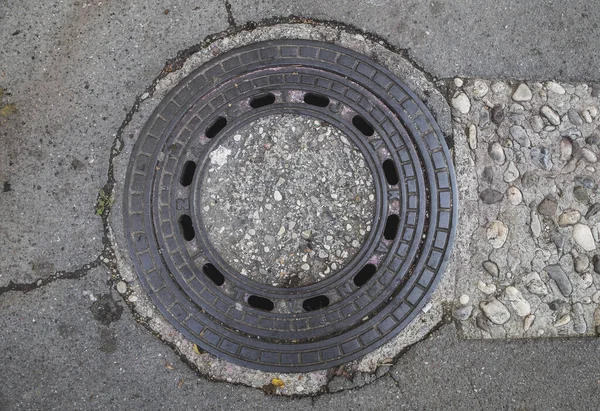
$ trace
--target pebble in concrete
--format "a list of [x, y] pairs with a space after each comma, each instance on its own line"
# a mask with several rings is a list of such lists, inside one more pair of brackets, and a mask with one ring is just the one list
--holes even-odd
[[580, 273], [584, 273], [588, 268], [590, 264], [590, 260], [588, 256], [585, 254], [580, 254], [574, 261], [574, 267], [576, 272]]
[[517, 88], [513, 94], [511, 98], [515, 101], [521, 102], [530, 101], [532, 98], [532, 93], [529, 87], [525, 83], [521, 83]]
[[488, 260], [483, 262], [482, 265], [486, 272], [493, 276], [494, 277], [498, 277], [499, 275], [499, 269], [496, 263]]
[[537, 295], [544, 296], [548, 294], [548, 289], [537, 272], [533, 272], [528, 275], [524, 278], [527, 290], [531, 293]]
[[472, 123], [469, 127], [468, 132], [468, 141], [469, 147], [473, 150], [477, 148], [477, 127], [473, 124]]
[[584, 334], [587, 330], [587, 324], [585, 320], [583, 307], [581, 303], [577, 302], [577, 303], [573, 304], [573, 312], [574, 330], [580, 334]]
[[571, 140], [568, 138], [563, 137], [561, 140], [560, 147], [560, 159], [563, 161], [567, 161], [571, 158], [573, 150], [573, 146]]
[[116, 286], [117, 291], [121, 294], [125, 294], [127, 290], [127, 286], [125, 282], [121, 281], [119, 281]]
[[504, 109], [502, 105], [501, 104], [497, 104], [492, 107], [491, 112], [491, 120], [496, 124], [501, 124], [505, 117]]
[[485, 81], [477, 80], [475, 80], [474, 83], [472, 92], [474, 97], [480, 99], [487, 95], [489, 91], [489, 87]]
[[581, 216], [579, 211], [572, 209], [567, 209], [559, 216], [558, 221], [559, 225], [562, 226], [570, 226], [574, 225], [579, 222]]
[[523, 197], [521, 192], [517, 187], [513, 186], [512, 186], [507, 189], [506, 194], [508, 200], [511, 205], [515, 206], [521, 203], [523, 199]]
[[595, 255], [592, 260], [593, 265], [593, 269], [595, 273], [600, 274], [600, 255]]
[[531, 314], [525, 317], [523, 321], [523, 329], [524, 331], [528, 331], [531, 327], [533, 324], [535, 320], [535, 315]]
[[543, 106], [540, 110], [540, 114], [546, 118], [552, 125], [556, 126], [560, 124], [560, 117], [557, 112], [548, 106]]
[[545, 216], [550, 216], [550, 217], [555, 215], [558, 208], [558, 203], [556, 199], [552, 196], [548, 196], [541, 201], [537, 208], [538, 213]]
[[554, 327], [561, 327], [565, 326], [571, 322], [571, 316], [568, 314], [566, 314], [562, 316], [554, 323]]
[[537, 213], [533, 210], [531, 212], [531, 219], [530, 228], [532, 233], [535, 238], [539, 237], [541, 233], [541, 224], [540, 219]]
[[504, 181], [508, 183], [511, 183], [518, 179], [520, 175], [518, 170], [513, 161], [510, 161], [504, 173]]
[[511, 316], [509, 311], [506, 306], [496, 299], [492, 299], [488, 301], [483, 301], [480, 303], [480, 307], [485, 316], [493, 323], [499, 325], [505, 324], [509, 320]]
[[525, 317], [531, 313], [531, 307], [529, 302], [525, 299], [521, 293], [515, 286], [510, 286], [505, 289], [505, 295], [510, 304], [518, 316]]
[[488, 227], [486, 232], [487, 234], [487, 238], [493, 248], [501, 248], [507, 240], [509, 230], [507, 226], [503, 222], [496, 220], [491, 223]]
[[545, 83], [546, 89], [550, 92], [561, 95], [564, 95], [566, 91], [565, 90], [563, 86], [553, 81], [550, 81]]
[[483, 203], [489, 205], [498, 203], [502, 201], [503, 199], [503, 195], [499, 191], [491, 189], [492, 188], [485, 188], [480, 194], [480, 198]]
[[504, 150], [501, 145], [497, 142], [493, 142], [489, 147], [488, 153], [489, 153], [490, 158], [496, 162], [497, 164], [501, 165], [505, 163], [506, 158]]
[[552, 280], [554, 280], [562, 294], [566, 297], [570, 296], [573, 290], [572, 284], [563, 269], [558, 265], [550, 265], [544, 269]]
[[461, 113], [464, 114], [468, 113], [470, 111], [471, 105], [470, 101], [466, 94], [463, 92], [459, 92], [452, 100], [452, 106]]
[[586, 225], [577, 223], [573, 229], [573, 238], [576, 243], [586, 251], [592, 251], [596, 249], [595, 241], [592, 235], [591, 229]]
[[520, 146], [525, 147], [530, 147], [531, 143], [527, 133], [524, 128], [518, 125], [513, 125], [515, 126], [511, 126], [510, 131], [509, 129], [510, 134], [514, 141], [518, 143]]

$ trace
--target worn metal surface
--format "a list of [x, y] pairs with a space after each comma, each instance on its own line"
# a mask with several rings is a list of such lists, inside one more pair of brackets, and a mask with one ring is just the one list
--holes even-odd
[[[331, 44], [302, 40], [282, 40], [254, 44], [223, 54], [192, 73], [168, 94], [148, 121], [135, 146], [129, 165], [124, 202], [124, 218], [132, 260], [144, 287], [161, 312], [185, 336], [209, 352], [242, 365], [265, 370], [297, 372], [327, 368], [353, 360], [378, 347], [399, 333], [423, 307], [446, 266], [454, 237], [457, 199], [454, 173], [449, 153], [435, 120], [414, 93], [385, 68], [359, 54]], [[252, 281], [231, 268], [210, 243], [198, 209], [202, 192], [199, 175], [206, 169], [208, 154], [226, 138], [248, 122], [277, 113], [301, 114], [335, 125], [360, 149], [374, 178], [376, 203], [373, 225], [363, 246], [349, 264], [333, 276], [308, 286], [282, 288]], [[197, 164], [190, 182], [184, 177], [190, 160]], [[318, 95], [317, 101], [306, 95]]]

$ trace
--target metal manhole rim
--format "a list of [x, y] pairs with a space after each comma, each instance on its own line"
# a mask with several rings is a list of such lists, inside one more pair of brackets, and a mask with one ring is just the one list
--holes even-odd
[[[413, 244], [413, 246], [411, 246], [411, 253], [415, 253], [418, 248], [416, 244]], [[215, 116], [218, 116], [218, 110], [214, 110], [217, 112], [211, 117], [213, 118], [208, 119], [207, 122], [209, 124], [211, 123]], [[264, 315], [268, 316], [272, 315], [268, 313], [263, 313]], [[361, 315], [357, 316], [363, 318], [365, 314]], [[157, 212], [154, 214], [158, 214], [158, 210], [154, 210]], [[421, 213], [424, 213], [424, 210], [421, 210]], [[303, 288], [307, 288], [310, 286], [306, 286]], [[402, 200], [404, 200], [404, 197], [401, 197]], [[212, 142], [208, 144], [214, 144]], [[208, 284], [212, 286], [210, 283]], [[280, 290], [284, 290], [286, 289], [282, 289]], [[361, 290], [359, 291], [363, 291], [365, 290]], [[218, 317], [218, 312], [217, 315]], [[213, 317], [214, 319], [214, 314]]]
[[[300, 41], [292, 40], [283, 40], [279, 41], [270, 41], [259, 44], [264, 45], [266, 44], [271, 45], [275, 44], [279, 45], [286, 44], [296, 44], [296, 46], [301, 47], [301, 44], [306, 46], [321, 47], [337, 50], [339, 52], [341, 51], [351, 55], [354, 53], [346, 49], [326, 43], [321, 43], [304, 40]], [[452, 184], [450, 184], [450, 191], [452, 198], [452, 206], [450, 212], [450, 221], [456, 221], [456, 187], [453, 169], [448, 178]], [[288, 369], [291, 367], [282, 367], [284, 368], [274, 366], [280, 370], [295, 371], [306, 371], [310, 369], [318, 369], [328, 367], [337, 362], [335, 361], [329, 361], [327, 364], [325, 361], [321, 361], [316, 365], [311, 365], [295, 366], [293, 370]], [[227, 357], [235, 362], [242, 363], [245, 365], [249, 365], [254, 368], [264, 368], [263, 364], [255, 362], [248, 362], [239, 358], [231, 357], [227, 355], [220, 355]], [[224, 54], [216, 58], [223, 61], [226, 56], [241, 50], [248, 50], [257, 47], [258, 42], [255, 44], [243, 47]], [[363, 350], [336, 360], [339, 363], [345, 362], [364, 354]], [[430, 287], [427, 292], [422, 296], [420, 301], [425, 300], [433, 290], [434, 286], [439, 280], [439, 274], [430, 285]], [[417, 107], [420, 107], [423, 114], [430, 119], [432, 118], [421, 102], [415, 99]], [[446, 265], [449, 256], [447, 252], [439, 267], [439, 271], [442, 272]], [[126, 197], [126, 199], [124, 208], [126, 224], [126, 228], [130, 228], [126, 213], [129, 209], [129, 205]], [[370, 348], [369, 351], [389, 340], [389, 338], [385, 341], [380, 340], [375, 343], [369, 345], [365, 348]], [[127, 185], [128, 193], [129, 195], [129, 186], [131, 170], [133, 169], [133, 163], [130, 163], [128, 170]], [[435, 134], [437, 134], [438, 138], [442, 138], [438, 126], [433, 122], [431, 122]], [[441, 149], [446, 159], [449, 159], [448, 148], [441, 144]], [[410, 321], [419, 310], [413, 310], [409, 316], [405, 318], [404, 322]], [[186, 333], [186, 330], [180, 330], [189, 338], [193, 340], [198, 338], [193, 333]], [[455, 234], [455, 229], [453, 225], [451, 225], [448, 231], [449, 237], [453, 237]], [[169, 96], [174, 96], [179, 86], [178, 86], [170, 92], [164, 101], [168, 101]], [[140, 278], [146, 289], [153, 290], [140, 275]], [[133, 257], [134, 263], [139, 273], [139, 263]], [[404, 86], [405, 90], [409, 96], [414, 94]], [[452, 164], [450, 160], [447, 164], [449, 169], [452, 169]], [[156, 108], [155, 112], [159, 111], [163, 103]], [[273, 366], [267, 366], [268, 369], [273, 370]], [[167, 311], [165, 315], [173, 314]], [[398, 333], [403, 327], [399, 326]], [[428, 233], [431, 233], [431, 226], [430, 229]], [[369, 62], [373, 65], [373, 61]], [[184, 84], [183, 80], [180, 84]], [[435, 202], [438, 199], [434, 199]], [[210, 62], [206, 64], [212, 63]]]

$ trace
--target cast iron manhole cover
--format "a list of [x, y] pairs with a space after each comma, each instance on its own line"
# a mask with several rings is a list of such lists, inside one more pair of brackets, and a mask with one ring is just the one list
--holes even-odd
[[[455, 176], [448, 148], [432, 116], [415, 94], [385, 67], [355, 52], [327, 43], [303, 40], [279, 40], [253, 44], [225, 53], [194, 71], [171, 91], [152, 114], [135, 145], [128, 169], [124, 209], [125, 229], [133, 262], [144, 288], [161, 312], [182, 334], [208, 352], [244, 366], [277, 372], [304, 372], [336, 366], [365, 355], [397, 335], [423, 308], [446, 267], [454, 238], [457, 207]], [[349, 161], [354, 158], [370, 171], [371, 204], [368, 230], [362, 230], [363, 237], [352, 242], [357, 249], [344, 256], [344, 265], [310, 281], [289, 281], [283, 285], [267, 279], [240, 272], [244, 262], [234, 263], [220, 251], [228, 244], [215, 246], [206, 220], [210, 215], [204, 198], [209, 170], [223, 146], [249, 137], [248, 126], [274, 116], [307, 118], [329, 126], [351, 144], [361, 160], [348, 150]]]

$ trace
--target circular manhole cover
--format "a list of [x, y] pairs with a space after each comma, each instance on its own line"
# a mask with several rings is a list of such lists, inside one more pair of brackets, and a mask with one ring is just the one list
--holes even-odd
[[249, 45], [224, 54], [197, 69], [177, 85], [158, 106], [140, 134], [130, 159], [124, 198], [125, 229], [133, 262], [144, 288], [164, 316], [187, 338], [212, 354], [239, 364], [268, 371], [303, 372], [336, 366], [365, 355], [394, 337], [414, 318], [427, 301], [447, 263], [454, 238], [457, 207], [455, 176], [449, 152], [432, 115], [414, 93], [387, 69], [360, 54], [332, 44], [305, 40], [278, 40]]

